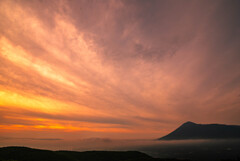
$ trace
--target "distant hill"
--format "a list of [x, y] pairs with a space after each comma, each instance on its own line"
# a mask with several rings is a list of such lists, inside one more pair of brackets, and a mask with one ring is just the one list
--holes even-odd
[[195, 139], [234, 139], [239, 138], [240, 140], [240, 126], [234, 125], [213, 124], [198, 124], [191, 122], [187, 122], [183, 124], [178, 128], [169, 134], [163, 137], [158, 139], [159, 140], [176, 140]]
[[[35, 149], [24, 147], [4, 147], [0, 148], [0, 161], [181, 161], [177, 159], [166, 159], [154, 158], [146, 154], [136, 151], [88, 151], [84, 152], [68, 151], [55, 151], [45, 150]], [[183, 161], [185, 160], [180, 160]]]

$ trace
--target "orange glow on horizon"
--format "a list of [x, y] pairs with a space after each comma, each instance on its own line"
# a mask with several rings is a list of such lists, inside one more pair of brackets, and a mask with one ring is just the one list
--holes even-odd
[[0, 134], [0, 139], [11, 134], [12, 138], [21, 133], [21, 138], [44, 135], [63, 139], [101, 137], [112, 138], [145, 138], [152, 139], [165, 135], [184, 122], [189, 121], [202, 123], [239, 124], [240, 102], [240, 67], [239, 44], [240, 40], [238, 20], [238, 11], [232, 3], [214, 2], [205, 3], [200, 1], [171, 3], [167, 1], [145, 2], [132, 1], [130, 5], [128, 1], [97, 1], [93, 3], [86, 1], [18, 1], [0, 0], [0, 131], [5, 132]]
[[[72, 104], [66, 104], [66, 103], [55, 100], [46, 97], [31, 95], [24, 95], [11, 91], [0, 89], [0, 106], [2, 106], [14, 108], [26, 109], [35, 111], [51, 113], [63, 113], [70, 110], [70, 109], [75, 110], [76, 110], [76, 105]], [[90, 110], [88, 108], [81, 106], [83, 107], [78, 107], [77, 110], [83, 114], [88, 114]]]
[[127, 129], [117, 128], [103, 128], [85, 127], [81, 127], [66, 125], [66, 126], [58, 124], [40, 125], [26, 125], [16, 124], [14, 125], [0, 125], [0, 129], [2, 130], [6, 130], [23, 131], [27, 130], [30, 131], [47, 130], [57, 130], [65, 132], [75, 132], [80, 131], [97, 132], [103, 132], [120, 133], [130, 133], [137, 132], [132, 130]]

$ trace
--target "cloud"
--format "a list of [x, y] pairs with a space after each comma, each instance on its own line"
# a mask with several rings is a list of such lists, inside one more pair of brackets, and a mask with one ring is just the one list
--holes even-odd
[[[1, 107], [6, 108], [0, 119], [9, 125], [19, 124], [29, 126], [41, 125], [44, 123], [36, 119], [46, 119], [48, 128], [57, 123], [58, 127], [69, 127], [68, 123], [79, 128], [79, 123], [85, 123], [85, 127], [89, 126], [87, 130], [99, 128], [119, 128], [127, 130], [131, 129], [145, 137], [145, 130], [149, 130], [148, 137], [156, 137], [161, 133], [169, 131], [180, 123], [188, 120], [205, 123], [212, 122], [238, 124], [240, 120], [236, 115], [239, 111], [240, 58], [238, 54], [240, 50], [239, 43], [239, 1], [228, 2], [229, 1], [183, 1], [179, 2], [167, 1], [61, 1], [0, 1], [0, 7], [0, 81]], [[5, 119], [9, 115], [17, 117]], [[35, 119], [34, 123], [27, 119]]]
[[33, 140], [42, 141], [40, 140], [45, 141], [58, 141], [63, 139], [55, 138], [18, 138], [4, 137], [0, 137], [1, 140]]

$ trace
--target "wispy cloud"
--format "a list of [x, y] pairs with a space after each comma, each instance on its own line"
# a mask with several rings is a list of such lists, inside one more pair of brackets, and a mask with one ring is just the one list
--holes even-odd
[[56, 129], [64, 131], [70, 130], [76, 136], [84, 131], [94, 138], [96, 134], [108, 137], [122, 137], [122, 133], [130, 135], [124, 137], [141, 137], [155, 138], [168, 132], [181, 123], [187, 120], [205, 123], [210, 122], [240, 124], [239, 114], [240, 68], [239, 44], [240, 40], [239, 1], [181, 1], [81, 1], [13, 1], [2, 0], [0, 4], [0, 104], [1, 118], [0, 126], [5, 127], [1, 131], [8, 133], [27, 129], [26, 135], [30, 133], [31, 129], [40, 131]]

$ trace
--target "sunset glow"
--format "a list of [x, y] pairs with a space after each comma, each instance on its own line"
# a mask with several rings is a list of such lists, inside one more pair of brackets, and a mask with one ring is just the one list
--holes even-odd
[[230, 3], [226, 1], [153, 1], [125, 1], [120, 0], [112, 1], [68, 1], [62, 0], [58, 1], [36, 0], [30, 1], [0, 0], [0, 137], [39, 137], [69, 139], [74, 138], [79, 139], [97, 137], [101, 138], [152, 139], [165, 135], [179, 125], [188, 120], [201, 123], [240, 124], [240, 30], [238, 2]]

